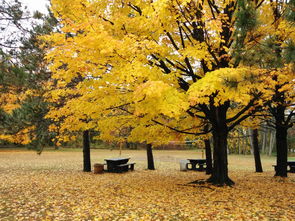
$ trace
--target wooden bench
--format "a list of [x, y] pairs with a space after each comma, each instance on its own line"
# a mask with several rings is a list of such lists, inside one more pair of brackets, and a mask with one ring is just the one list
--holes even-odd
[[290, 173], [295, 173], [295, 166], [288, 166], [291, 168], [287, 171]]
[[[123, 172], [127, 170], [128, 172], [128, 166], [125, 165], [126, 163], [127, 165], [130, 158], [111, 158], [109, 159], [105, 159], [107, 166], [107, 172], [112, 172], [119, 173]], [[120, 166], [122, 167], [119, 167]]]
[[118, 172], [127, 172], [128, 170], [133, 171], [134, 169], [134, 167], [135, 163], [125, 163], [127, 164], [122, 164], [115, 166], [118, 168]]
[[273, 166], [275, 171], [276, 171], [277, 166], [275, 165], [271, 165]]
[[206, 160], [204, 159], [188, 159], [189, 163], [186, 164], [187, 171], [188, 170], [201, 171], [205, 171], [206, 169]]
[[[291, 168], [290, 169], [286, 171], [289, 173], [295, 173], [295, 166], [291, 165], [288, 164], [287, 167]], [[271, 165], [273, 166], [275, 171], [276, 171], [277, 167], [277, 165]]]

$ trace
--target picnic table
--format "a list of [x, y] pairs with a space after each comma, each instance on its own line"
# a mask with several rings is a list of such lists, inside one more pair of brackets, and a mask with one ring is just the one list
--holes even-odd
[[111, 158], [109, 159], [105, 159], [107, 167], [107, 172], [113, 172], [117, 173], [126, 172], [129, 170], [133, 171], [134, 169], [134, 164], [136, 163], [128, 163], [128, 162], [130, 158]]
[[[287, 161], [287, 167], [290, 168], [286, 171], [290, 173], [295, 173], [295, 161]], [[277, 165], [273, 165], [276, 172]]]
[[207, 170], [206, 169], [206, 167], [204, 167], [206, 164], [206, 159], [187, 159], [189, 162], [186, 166], [188, 170], [203, 171]]
[[289, 168], [288, 172], [293, 173], [295, 173], [295, 161], [287, 161], [287, 166], [289, 166]]

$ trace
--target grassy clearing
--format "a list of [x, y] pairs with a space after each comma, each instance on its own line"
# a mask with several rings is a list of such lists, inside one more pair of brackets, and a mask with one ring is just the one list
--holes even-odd
[[[196, 172], [179, 172], [179, 159], [193, 158], [201, 158], [203, 153], [196, 151], [154, 151], [157, 171], [146, 171], [146, 151], [128, 151], [124, 150], [121, 156], [129, 156], [136, 163], [135, 167], [136, 171], [123, 174], [110, 174], [106, 173], [97, 175], [90, 173], [81, 173], [82, 163], [82, 152], [44, 152], [40, 156], [31, 151], [8, 151], [0, 152], [0, 220], [295, 220], [295, 174], [290, 174], [288, 179], [280, 179], [272, 177], [274, 173], [272, 166], [275, 162], [275, 157], [262, 157], [265, 173], [259, 174], [253, 173], [254, 167], [253, 156], [229, 156], [230, 177], [237, 183], [233, 188], [227, 187], [221, 188], [205, 185], [188, 185], [192, 180], [208, 178], [204, 173]], [[92, 163], [102, 162], [106, 158], [119, 156], [119, 150], [92, 150]]]

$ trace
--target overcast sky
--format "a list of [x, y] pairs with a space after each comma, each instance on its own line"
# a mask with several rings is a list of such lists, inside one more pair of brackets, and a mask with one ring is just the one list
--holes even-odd
[[[1, 21], [0, 19], [0, 26], [2, 29], [2, 31], [0, 31], [0, 45], [9, 45], [11, 44], [6, 42], [11, 41], [16, 45], [13, 45], [14, 47], [18, 45], [18, 39], [23, 36], [26, 33], [15, 26], [11, 21], [2, 19]], [[31, 15], [32, 15], [34, 11], [38, 11], [47, 15], [48, 11], [46, 6], [49, 5], [49, 0], [20, 0], [24, 8], [26, 5], [28, 12], [29, 10]], [[22, 27], [27, 30], [31, 28], [31, 23], [26, 20], [24, 20], [21, 24]], [[14, 1], [12, 0], [11, 0], [6, 1], [11, 3]], [[34, 21], [35, 25], [39, 21]]]
[[47, 13], [47, 10], [46, 5], [49, 5], [49, 0], [21, 0], [21, 1], [25, 7], [26, 6], [27, 6], [29, 11], [33, 11], [32, 12], [37, 10], [43, 13]]

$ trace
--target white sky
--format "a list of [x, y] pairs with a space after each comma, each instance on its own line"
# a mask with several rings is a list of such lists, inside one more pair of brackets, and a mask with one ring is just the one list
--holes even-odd
[[[20, 36], [24, 35], [24, 32], [19, 29], [15, 27], [15, 25], [8, 21], [3, 20], [2, 22], [0, 19], [0, 27], [5, 29], [4, 30], [0, 32], [0, 44], [7, 44], [4, 42], [8, 41], [12, 41], [20, 38]], [[44, 14], [48, 14], [47, 5], [49, 5], [49, 0], [20, 0], [20, 3], [21, 1], [23, 7], [27, 6], [27, 12], [28, 10], [32, 16], [34, 11], [38, 11]], [[25, 29], [30, 29], [31, 25], [31, 23], [26, 20], [22, 22], [22, 27]], [[13, 2], [13, 0], [9, 0], [6, 2]], [[39, 21], [34, 21], [35, 23]], [[19, 43], [14, 43], [17, 44]]]
[[26, 6], [27, 6], [29, 11], [34, 12], [32, 11], [37, 11], [37, 10], [43, 13], [47, 13], [47, 10], [46, 5], [49, 5], [49, 0], [21, 0], [21, 1], [25, 7]]

